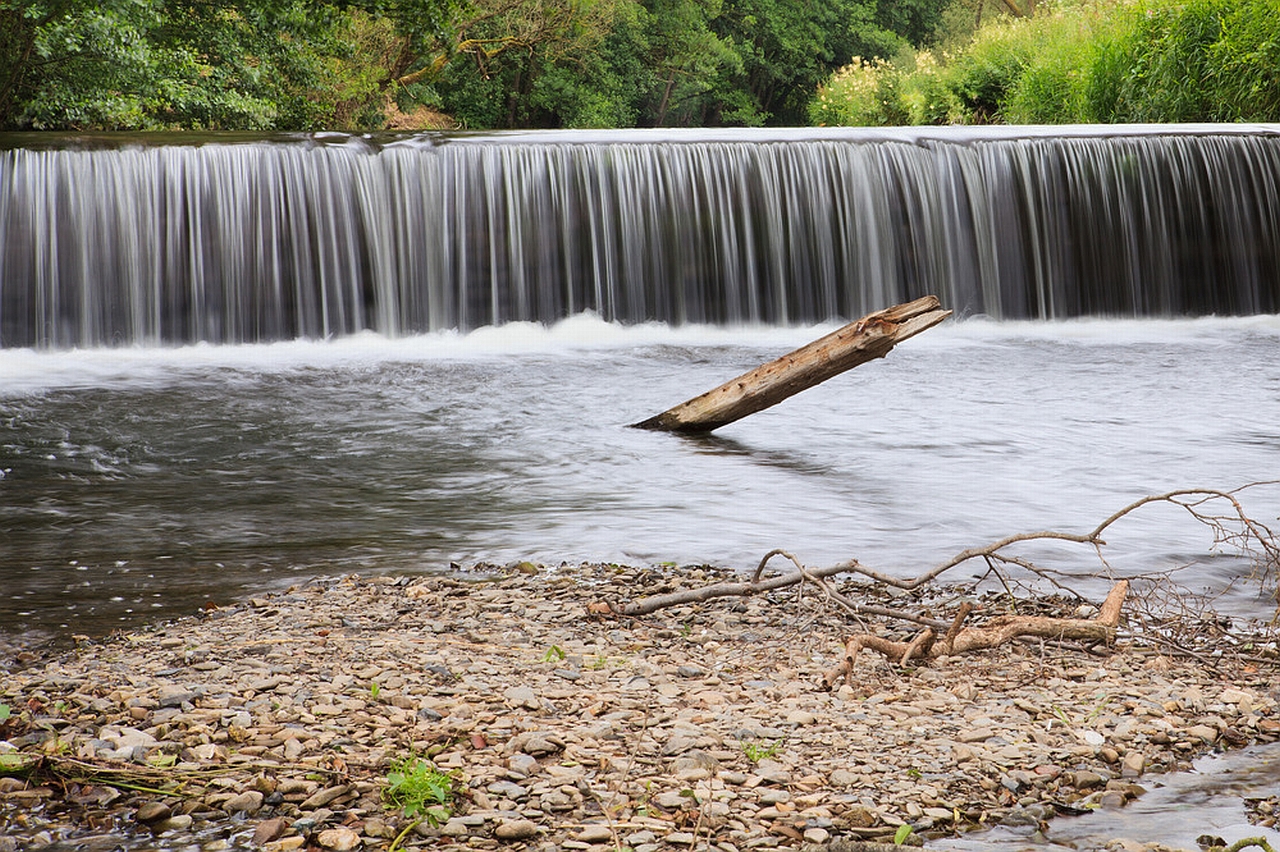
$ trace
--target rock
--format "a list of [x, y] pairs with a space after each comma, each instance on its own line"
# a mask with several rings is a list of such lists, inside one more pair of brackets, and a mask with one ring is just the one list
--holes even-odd
[[178, 814], [152, 824], [153, 830], [161, 833], [173, 831], [174, 832], [180, 832], [185, 831], [190, 828], [194, 821], [192, 816], [185, 814]]
[[539, 830], [537, 824], [527, 819], [517, 819], [500, 822], [494, 831], [494, 836], [499, 839], [508, 841], [525, 840], [537, 836]]
[[538, 760], [529, 754], [522, 753], [518, 753], [507, 759], [507, 768], [513, 773], [522, 777], [526, 777], [533, 773], [538, 767]]
[[362, 845], [362, 839], [356, 832], [344, 825], [319, 832], [315, 840], [321, 848], [332, 850], [336, 852], [349, 852]]
[[843, 769], [837, 769], [832, 771], [828, 779], [828, 783], [834, 787], [849, 787], [861, 783], [861, 774]]
[[528, 797], [528, 791], [525, 787], [510, 781], [502, 780], [489, 785], [485, 788], [489, 793], [517, 802], [522, 801]]
[[527, 686], [515, 686], [504, 691], [503, 696], [506, 701], [514, 706], [534, 710], [542, 710], [542, 704], [534, 690]]
[[152, 823], [167, 819], [172, 815], [172, 811], [169, 805], [162, 802], [154, 801], [145, 803], [139, 808], [135, 816], [137, 821], [145, 823]]
[[253, 814], [261, 809], [264, 797], [263, 793], [251, 790], [243, 792], [227, 800], [223, 805], [223, 809], [229, 813], [240, 813]]
[[1219, 729], [1206, 725], [1201, 724], [1192, 726], [1185, 731], [1186, 735], [1191, 738], [1198, 739], [1206, 743], [1212, 743], [1219, 737]]
[[311, 795], [300, 804], [300, 809], [304, 811], [313, 810], [323, 807], [346, 794], [349, 790], [348, 785], [337, 785], [332, 787], [322, 789]]
[[279, 816], [262, 821], [256, 828], [253, 837], [253, 845], [262, 846], [283, 836], [289, 827], [289, 821]]
[[1084, 770], [1078, 770], [1073, 775], [1073, 785], [1079, 789], [1087, 789], [1100, 786], [1104, 784], [1106, 780], [1103, 776], [1095, 772]]
[[1135, 750], [1131, 750], [1123, 756], [1121, 772], [1122, 777], [1139, 777], [1144, 773], [1146, 761], [1145, 756], [1142, 752]]
[[439, 828], [440, 835], [447, 837], [464, 837], [468, 836], [472, 833], [472, 829], [460, 818], [455, 817], [448, 820], [444, 825]]
[[614, 834], [612, 829], [608, 825], [602, 824], [591, 824], [585, 826], [576, 834], [575, 839], [581, 842], [592, 844], [610, 842], [613, 838]]

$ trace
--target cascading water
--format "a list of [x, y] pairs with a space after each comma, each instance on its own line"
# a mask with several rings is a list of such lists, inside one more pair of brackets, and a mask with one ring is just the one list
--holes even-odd
[[55, 348], [203, 341], [226, 343], [337, 336], [367, 329], [391, 335], [528, 320], [551, 322], [586, 310], [625, 323], [800, 323], [852, 316], [931, 292], [960, 313], [1012, 318], [1250, 314], [1280, 311], [1280, 128], [1268, 126], [1138, 128], [755, 132], [466, 135], [373, 139], [322, 137], [173, 144], [134, 140], [60, 146], [12, 136], [0, 156], [0, 346]]

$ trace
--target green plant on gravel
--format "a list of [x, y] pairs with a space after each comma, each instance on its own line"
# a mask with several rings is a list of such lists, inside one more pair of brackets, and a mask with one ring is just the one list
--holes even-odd
[[775, 757], [781, 749], [783, 744], [783, 740], [776, 740], [767, 746], [763, 746], [759, 743], [751, 742], [743, 743], [742, 748], [745, 755], [752, 763], [757, 763], [764, 759], [769, 759]]
[[542, 662], [557, 662], [562, 661], [567, 657], [565, 652], [560, 646], [552, 644], [543, 656]]
[[7, 704], [0, 704], [0, 724], [6, 721], [11, 717], [12, 713], [10, 706]]
[[906, 843], [913, 833], [914, 829], [909, 823], [904, 823], [898, 827], [895, 833], [893, 843], [900, 846]]
[[393, 764], [387, 776], [387, 786], [382, 795], [390, 807], [401, 809], [405, 817], [417, 822], [426, 821], [433, 826], [441, 825], [450, 818], [456, 790], [456, 780], [453, 775], [440, 770], [429, 760], [413, 755]]

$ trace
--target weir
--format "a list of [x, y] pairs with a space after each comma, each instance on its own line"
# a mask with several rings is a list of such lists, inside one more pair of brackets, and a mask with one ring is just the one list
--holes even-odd
[[804, 323], [856, 316], [933, 292], [960, 315], [1050, 319], [1083, 316], [1235, 315], [1280, 312], [1280, 126], [1232, 126], [474, 134], [368, 137], [330, 135], [169, 141], [164, 137], [6, 137], [0, 151], [0, 346], [53, 348], [324, 338], [368, 330], [395, 335], [523, 321], [551, 322], [586, 310], [623, 323]]

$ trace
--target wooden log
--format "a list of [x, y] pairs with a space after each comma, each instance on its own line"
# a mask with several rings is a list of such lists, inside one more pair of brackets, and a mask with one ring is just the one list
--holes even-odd
[[953, 312], [941, 308], [939, 300], [932, 295], [870, 314], [794, 351], [653, 417], [631, 425], [637, 428], [688, 433], [705, 433], [772, 406], [793, 395], [868, 361], [884, 357], [898, 343], [939, 323]]
[[992, 619], [981, 627], [962, 627], [963, 622], [972, 609], [964, 604], [943, 641], [937, 641], [934, 631], [926, 630], [909, 642], [894, 641], [872, 634], [857, 634], [846, 638], [844, 658], [839, 665], [824, 675], [824, 686], [830, 690], [838, 680], [850, 681], [858, 655], [864, 649], [873, 650], [903, 665], [912, 660], [932, 660], [942, 657], [990, 649], [1022, 637], [1045, 638], [1110, 644], [1114, 642], [1130, 582], [1122, 579], [1113, 586], [1095, 619], [1058, 618], [1039, 616], [1003, 616]]

